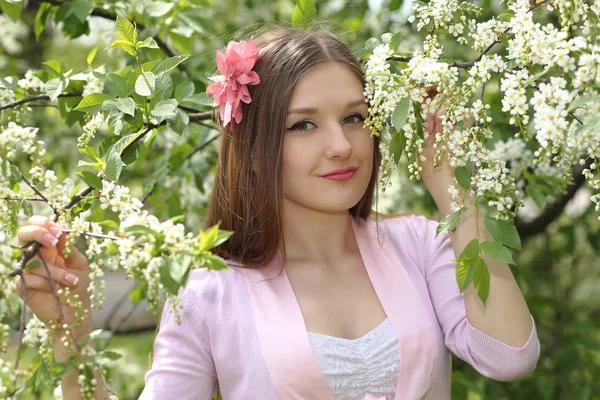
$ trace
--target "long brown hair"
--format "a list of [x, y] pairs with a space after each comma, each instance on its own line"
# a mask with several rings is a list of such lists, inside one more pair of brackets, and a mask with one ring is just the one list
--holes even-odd
[[[349, 68], [365, 87], [365, 78], [359, 62], [349, 48], [338, 39], [321, 29], [298, 29], [287, 27], [271, 27], [262, 31], [253, 39], [261, 50], [260, 56], [254, 68], [262, 80], [257, 86], [249, 86], [252, 102], [243, 106], [243, 119], [232, 134], [228, 127], [220, 126], [219, 155], [214, 182], [205, 220], [205, 229], [220, 221], [220, 228], [235, 232], [228, 240], [212, 251], [219, 256], [239, 262], [243, 267], [256, 267], [266, 265], [276, 253], [282, 238], [282, 214], [281, 167], [283, 136], [287, 111], [294, 87], [302, 76], [313, 66], [328, 62], [338, 62]], [[379, 139], [374, 137], [373, 172], [367, 188], [361, 200], [349, 210], [352, 217], [365, 219], [369, 217], [377, 183], [380, 160]], [[285, 247], [282, 254], [285, 260]]]

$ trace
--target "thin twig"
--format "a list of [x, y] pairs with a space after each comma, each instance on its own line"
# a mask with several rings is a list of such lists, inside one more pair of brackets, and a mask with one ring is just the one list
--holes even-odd
[[210, 144], [220, 137], [220, 135], [216, 135], [201, 145], [199, 146], [186, 156], [185, 159], [186, 160], [190, 159], [191, 157], [200, 151], [201, 151]]
[[[184, 160], [186, 161], [192, 157], [194, 155], [205, 148], [207, 146], [218, 138], [221, 135], [216, 135], [201, 145], [199, 146], [187, 155]], [[141, 202], [145, 204], [145, 203], [148, 199], [154, 192], [155, 188], [155, 186], [153, 186], [151, 190], [145, 195], [141, 201]]]
[[[65, 324], [66, 322], [59, 295], [58, 295], [56, 286], [53, 279], [46, 261], [42, 254], [43, 253], [38, 249], [38, 254], [41, 260], [49, 280], [50, 286], [53, 293], [57, 302], [61, 324]], [[70, 337], [73, 342], [77, 352], [80, 353], [80, 347], [70, 328], [68, 331]]]
[[111, 309], [108, 314], [105, 320], [105, 324], [104, 325], [109, 328], [110, 328], [112, 321], [125, 302], [127, 301], [132, 290], [134, 290], [137, 286], [137, 284], [134, 284], [129, 290], [123, 293], [123, 294]]
[[39, 202], [45, 202], [48, 200], [37, 198], [28, 198], [10, 197], [2, 197], [4, 198], [0, 198], [0, 200], [5, 201], [17, 201], [22, 200], [34, 202], [36, 201]]
[[36, 188], [25, 176], [20, 170], [19, 167], [9, 160], [7, 160], [9, 164], [16, 168], [19, 172], [21, 176], [21, 178], [36, 194], [40, 197], [41, 201], [48, 202], [48, 200], [43, 193]]
[[23, 305], [22, 306], [20, 322], [19, 333], [19, 342], [15, 364], [14, 370], [17, 371], [19, 366], [22, 348], [25, 326], [25, 322], [27, 306], [26, 304], [27, 294], [27, 290], [23, 271], [20, 271], [19, 276], [21, 280]]
[[[0, 106], [0, 111], [3, 111], [7, 109], [14, 108], [20, 105], [35, 101], [42, 100], [50, 100], [50, 96], [46, 95], [34, 95], [16, 101], [5, 105]], [[80, 92], [70, 92], [66, 93], [62, 93], [57, 97], [77, 97], [83, 94]]]
[[140, 303], [136, 303], [129, 311], [121, 320], [114, 329], [110, 329], [112, 334], [111, 336], [118, 332], [121, 327], [133, 314], [136, 310]]

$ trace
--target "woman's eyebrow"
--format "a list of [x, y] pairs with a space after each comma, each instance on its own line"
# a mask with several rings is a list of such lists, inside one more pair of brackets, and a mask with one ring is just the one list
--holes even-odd
[[[288, 111], [287, 115], [296, 114], [314, 114], [318, 113], [318, 109], [316, 108], [296, 108]], [[349, 102], [345, 107], [345, 109], [351, 108], [359, 105], [366, 104], [367, 104], [365, 100], [366, 99], [359, 99]]]

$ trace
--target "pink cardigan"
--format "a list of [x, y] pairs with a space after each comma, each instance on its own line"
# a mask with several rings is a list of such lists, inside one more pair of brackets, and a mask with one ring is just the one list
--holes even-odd
[[[154, 363], [145, 378], [146, 385], [140, 399], [182, 399], [210, 400], [218, 385], [225, 400], [281, 400], [335, 399], [313, 354], [301, 312], [285, 271], [281, 272], [281, 256], [279, 252], [272, 262], [264, 269], [243, 269], [231, 263], [228, 271], [217, 272], [200, 269], [191, 272], [185, 289], [182, 293], [183, 322], [178, 326], [166, 304], [154, 346]], [[450, 399], [451, 369], [450, 351], [469, 363], [482, 374], [497, 380], [510, 380], [524, 376], [536, 367], [540, 351], [535, 325], [527, 342], [522, 348], [511, 347], [477, 330], [467, 322], [464, 300], [458, 289], [455, 276], [454, 252], [447, 232], [435, 237], [437, 223], [422, 216], [405, 216], [378, 221], [380, 235], [378, 240], [375, 221], [353, 221], [352, 225], [366, 269], [381, 303], [397, 334], [400, 348], [400, 370], [395, 399]]]

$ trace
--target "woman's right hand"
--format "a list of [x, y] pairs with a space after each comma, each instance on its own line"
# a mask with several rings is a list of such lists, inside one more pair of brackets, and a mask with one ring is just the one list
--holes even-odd
[[[27, 225], [22, 227], [18, 231], [18, 238], [21, 245], [34, 241], [40, 243], [40, 250], [50, 272], [56, 290], [62, 287], [69, 287], [72, 295], [77, 294], [84, 308], [87, 312], [86, 323], [79, 329], [80, 333], [79, 340], [83, 339], [91, 327], [91, 311], [89, 294], [87, 290], [89, 285], [89, 268], [87, 258], [72, 245], [69, 257], [64, 254], [67, 234], [54, 222], [50, 218], [35, 215], [30, 218]], [[26, 302], [29, 307], [42, 322], [48, 326], [51, 321], [60, 321], [59, 309], [55, 295], [51, 288], [50, 281], [45, 268], [43, 264], [23, 272], [27, 294]], [[75, 309], [68, 305], [64, 296], [60, 296], [64, 319], [61, 324], [65, 323], [72, 327], [75, 317]], [[18, 296], [22, 297], [22, 282], [18, 277], [17, 284]], [[42, 262], [38, 254], [33, 259]]]

